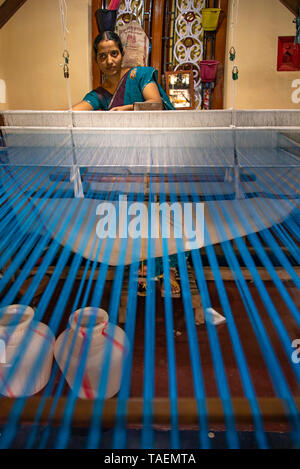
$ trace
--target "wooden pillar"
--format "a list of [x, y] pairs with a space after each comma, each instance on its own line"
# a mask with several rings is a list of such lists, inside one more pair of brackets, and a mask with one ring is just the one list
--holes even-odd
[[224, 85], [224, 70], [226, 54], [227, 53], [226, 48], [227, 23], [228, 13], [228, 0], [221, 0], [220, 6], [222, 10], [220, 18], [220, 24], [218, 28], [216, 33], [215, 56], [215, 60], [220, 62], [217, 75], [216, 83], [214, 91], [213, 100], [213, 109], [223, 109]]
[[[105, 0], [92, 0], [92, 45], [94, 41], [94, 40], [98, 34], [98, 29], [95, 14], [96, 10], [100, 8], [104, 8], [106, 7], [105, 2]], [[100, 86], [100, 73], [99, 68], [95, 60], [93, 48], [92, 48], [91, 52], [92, 56], [92, 69], [93, 85], [93, 89], [94, 89]]]
[[151, 62], [151, 66], [158, 70], [158, 74], [159, 82], [161, 82], [162, 64], [162, 44], [163, 30], [164, 18], [165, 4], [165, 0], [153, 0], [152, 15], [152, 30], [151, 35], [152, 39]]

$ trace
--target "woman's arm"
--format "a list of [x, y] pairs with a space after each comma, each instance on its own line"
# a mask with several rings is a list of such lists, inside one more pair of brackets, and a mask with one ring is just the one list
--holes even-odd
[[93, 110], [93, 106], [89, 103], [86, 101], [81, 101], [81, 102], [77, 104], [72, 107], [72, 110], [79, 111], [86, 111]]
[[134, 109], [134, 105], [132, 104], [130, 105], [118, 106], [113, 108], [109, 110], [109, 112], [112, 111], [133, 111]]
[[145, 100], [145, 102], [149, 102], [162, 103], [162, 100], [157, 86], [155, 82], [151, 82], [144, 87], [143, 92], [143, 96]]
[[[145, 101], [145, 102], [149, 102], [162, 103], [162, 100], [157, 86], [155, 82], [151, 82], [144, 87], [143, 92], [143, 97]], [[134, 105], [132, 103], [131, 105], [119, 106], [111, 109], [110, 111], [131, 111], [134, 109]]]

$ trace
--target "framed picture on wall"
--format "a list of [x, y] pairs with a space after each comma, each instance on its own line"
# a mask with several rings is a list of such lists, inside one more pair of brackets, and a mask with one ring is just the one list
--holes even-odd
[[300, 44], [295, 44], [295, 36], [279, 36], [278, 39], [278, 54], [277, 67], [277, 71], [300, 71]]
[[194, 109], [194, 89], [193, 70], [178, 70], [176, 71], [169, 71], [165, 73], [166, 83], [166, 91], [172, 103], [176, 109], [186, 110], [190, 110]]

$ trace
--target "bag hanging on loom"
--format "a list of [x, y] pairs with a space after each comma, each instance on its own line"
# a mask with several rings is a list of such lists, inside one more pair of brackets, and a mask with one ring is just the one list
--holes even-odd
[[137, 21], [134, 21], [124, 25], [118, 27], [118, 33], [122, 43], [124, 47], [124, 55], [122, 64], [123, 68], [130, 68], [138, 66], [148, 66], [149, 44], [149, 40], [146, 34], [142, 28]]

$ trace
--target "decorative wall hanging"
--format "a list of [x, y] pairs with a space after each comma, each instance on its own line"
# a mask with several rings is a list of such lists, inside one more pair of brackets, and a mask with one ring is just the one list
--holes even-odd
[[173, 62], [174, 70], [189, 68], [193, 70], [194, 80], [195, 108], [197, 109], [201, 108], [201, 88], [200, 67], [199, 63], [203, 56], [203, 38], [202, 15], [202, 11], [205, 6], [205, 0], [179, 0], [176, 2], [175, 21], [175, 26], [174, 57]]
[[300, 70], [300, 44], [295, 44], [295, 36], [282, 36], [278, 38], [278, 54], [277, 67], [277, 71], [296, 71]]
[[142, 27], [143, 25], [144, 14], [145, 8], [145, 1], [135, 0], [122, 0], [118, 10], [117, 21], [117, 30], [121, 26], [129, 23], [134, 20], [138, 22]]

